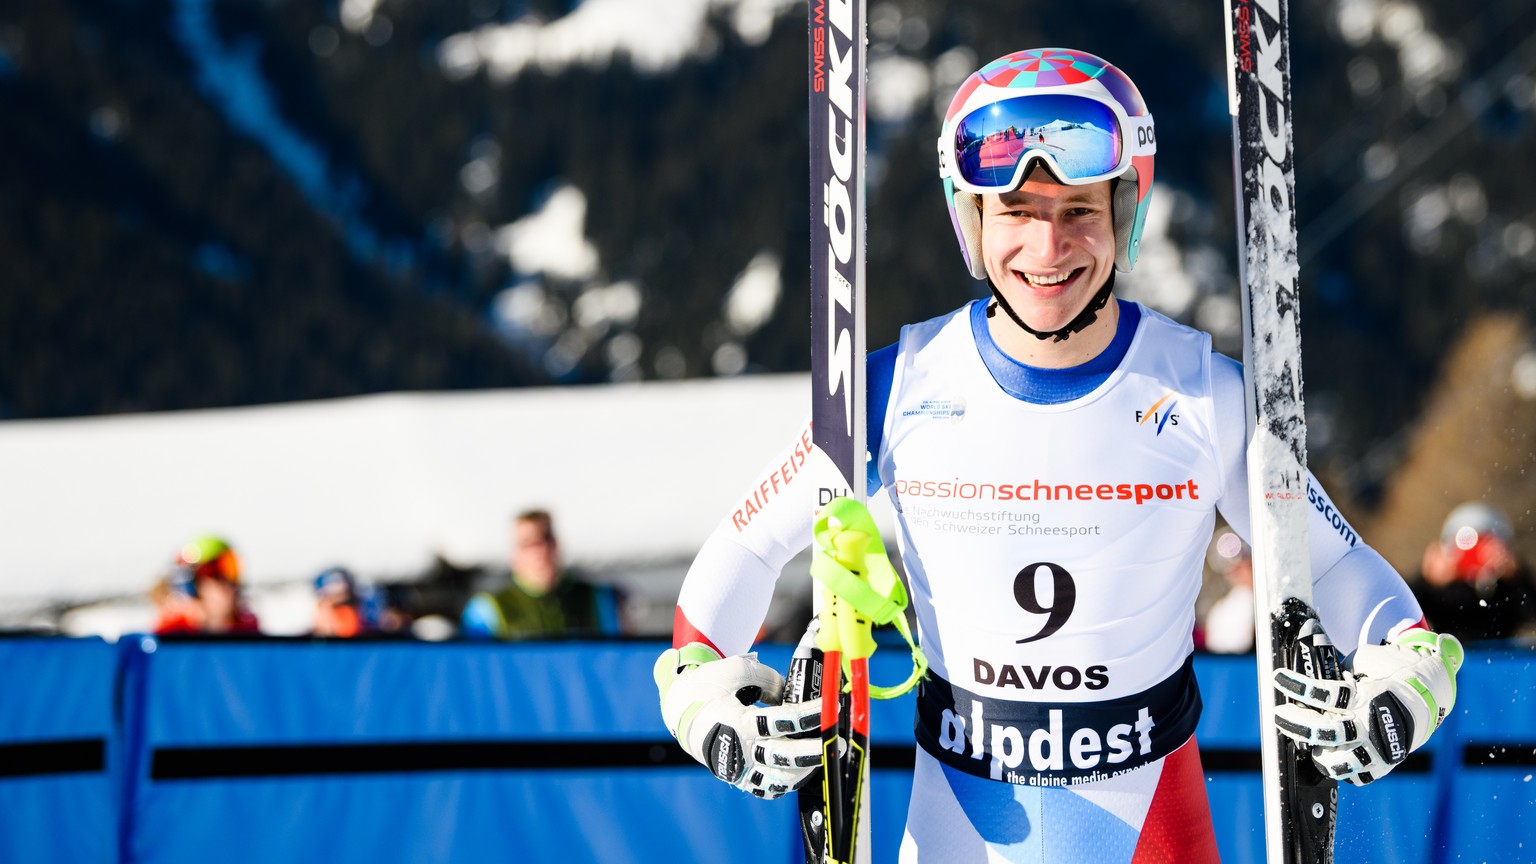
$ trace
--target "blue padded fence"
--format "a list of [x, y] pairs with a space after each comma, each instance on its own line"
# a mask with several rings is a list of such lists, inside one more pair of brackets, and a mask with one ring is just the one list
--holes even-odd
[[[800, 862], [793, 801], [760, 802], [721, 784], [687, 759], [661, 728], [650, 669], [662, 643], [433, 643], [370, 641], [188, 641], [132, 637], [111, 645], [98, 639], [0, 638], [0, 862], [475, 862]], [[1387, 779], [1366, 789], [1342, 788], [1337, 858], [1355, 864], [1438, 864], [1451, 861], [1536, 862], [1536, 652], [1512, 648], [1471, 651], [1456, 710], [1431, 745]], [[1219, 845], [1227, 864], [1262, 861], [1255, 671], [1251, 657], [1199, 656], [1195, 663], [1207, 710], [1198, 729]], [[907, 812], [912, 746], [912, 697], [876, 704], [872, 719], [876, 766], [872, 787], [875, 861], [894, 862]], [[876, 681], [900, 680], [906, 659], [893, 649], [874, 658]], [[789, 646], [768, 646], [762, 660], [783, 669]]]
[[0, 862], [116, 861], [116, 834], [121, 814], [114, 781], [123, 743], [114, 708], [117, 650], [101, 639], [0, 639]]

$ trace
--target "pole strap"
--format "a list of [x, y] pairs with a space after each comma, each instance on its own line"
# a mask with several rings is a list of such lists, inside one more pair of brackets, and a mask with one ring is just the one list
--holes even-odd
[[823, 626], [818, 634], [818, 648], [841, 652], [845, 675], [852, 660], [869, 658], [877, 648], [872, 633], [873, 625], [892, 625], [908, 645], [914, 665], [906, 681], [889, 688], [870, 684], [870, 696], [879, 699], [896, 698], [910, 691], [926, 673], [928, 666], [924, 653], [916, 644], [905, 614], [908, 603], [907, 592], [887, 554], [878, 527], [865, 505], [853, 498], [841, 497], [833, 499], [817, 514], [814, 526], [815, 543], [811, 566], [811, 575], [832, 600], [832, 626]]

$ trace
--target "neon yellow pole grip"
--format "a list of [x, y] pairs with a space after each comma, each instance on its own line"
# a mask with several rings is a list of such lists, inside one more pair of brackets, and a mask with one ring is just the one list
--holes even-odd
[[[837, 627], [844, 664], [859, 659], [868, 659], [875, 651], [871, 619], [861, 612], [858, 604], [849, 596], [835, 592], [834, 601], [837, 608]], [[855, 527], [843, 531], [831, 532], [827, 535], [831, 548], [826, 551], [850, 574], [857, 588], [868, 588], [865, 558], [872, 537]]]
[[876, 523], [864, 504], [852, 498], [836, 498], [818, 512], [814, 528], [816, 542], [811, 569], [818, 591], [828, 591], [823, 597], [823, 612], [832, 611], [818, 634], [818, 647], [827, 652], [827, 644], [837, 643], [829, 650], [841, 650], [844, 668], [851, 659], [871, 657], [876, 646], [872, 630], [875, 624], [895, 626], [910, 648], [914, 668], [906, 681], [895, 687], [869, 686], [872, 698], [891, 699], [908, 692], [927, 671], [926, 658], [913, 640], [905, 615], [907, 593], [887, 555]]
[[[818, 605], [820, 609], [821, 624], [816, 633], [815, 640], [816, 647], [824, 653], [840, 651], [839, 615], [837, 593], [827, 584], [817, 579], [815, 589], [821, 596]], [[814, 559], [811, 573], [815, 573]]]

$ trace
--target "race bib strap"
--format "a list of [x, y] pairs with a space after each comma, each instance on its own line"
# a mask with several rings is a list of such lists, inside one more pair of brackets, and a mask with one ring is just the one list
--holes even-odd
[[1124, 697], [1089, 703], [1034, 703], [995, 699], [974, 694], [932, 674], [919, 685], [916, 736], [919, 745], [935, 758], [966, 773], [1003, 782], [1037, 786], [1067, 786], [1100, 780], [1146, 765], [1173, 752], [1194, 734], [1202, 705], [1190, 657], [1178, 671], [1147, 690]]

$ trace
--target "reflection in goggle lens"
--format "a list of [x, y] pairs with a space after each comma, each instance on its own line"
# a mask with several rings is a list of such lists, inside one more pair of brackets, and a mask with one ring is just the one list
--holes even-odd
[[1122, 134], [1118, 118], [1107, 104], [1079, 96], [1057, 94], [1021, 96], [978, 108], [967, 115], [955, 126], [955, 154], [960, 177], [974, 186], [1001, 191], [1012, 189], [1019, 164], [1033, 154], [1050, 156], [1067, 180], [1086, 180], [1113, 174], [1119, 166], [1122, 152]]

